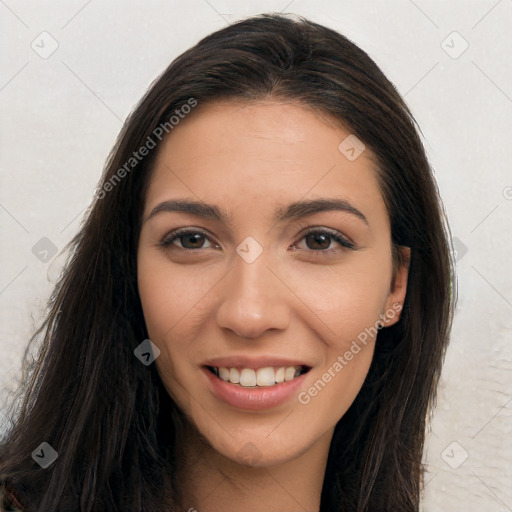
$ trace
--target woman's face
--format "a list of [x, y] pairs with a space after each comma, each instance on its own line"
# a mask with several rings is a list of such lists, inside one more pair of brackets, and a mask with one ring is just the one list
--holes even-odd
[[234, 461], [262, 467], [292, 460], [321, 443], [328, 445], [334, 426], [351, 405], [362, 385], [371, 362], [377, 328], [385, 315], [389, 326], [398, 320], [398, 310], [405, 297], [407, 269], [401, 269], [392, 283], [390, 224], [368, 148], [360, 154], [348, 131], [296, 103], [270, 101], [246, 103], [223, 101], [197, 107], [196, 111], [174, 128], [160, 150], [147, 194], [138, 252], [138, 285], [149, 337], [161, 351], [154, 363], [169, 394], [216, 451]]

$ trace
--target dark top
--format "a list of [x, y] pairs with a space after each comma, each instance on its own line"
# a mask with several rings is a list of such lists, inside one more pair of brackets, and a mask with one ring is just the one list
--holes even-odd
[[22, 506], [18, 500], [12, 488], [11, 488], [3, 482], [0, 482], [0, 512], [25, 512]]

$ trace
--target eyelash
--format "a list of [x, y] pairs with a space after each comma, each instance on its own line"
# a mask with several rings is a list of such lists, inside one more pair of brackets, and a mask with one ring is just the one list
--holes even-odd
[[[326, 228], [319, 228], [311, 229], [305, 233], [302, 234], [299, 241], [312, 234], [321, 235], [325, 235], [329, 239], [338, 243], [342, 246], [342, 250], [355, 250], [355, 244], [354, 244], [337, 232]], [[163, 248], [170, 248], [174, 241], [187, 235], [200, 234], [210, 241], [210, 244], [212, 241], [208, 235], [202, 231], [188, 228], [182, 228], [168, 234], [160, 241], [159, 246]], [[321, 249], [317, 250], [309, 249], [305, 249], [309, 252], [313, 253], [318, 256], [329, 256], [331, 253], [336, 252], [336, 249]], [[203, 248], [192, 249], [181, 247], [173, 247], [179, 251], [194, 252], [202, 249]], [[291, 246], [295, 248], [296, 242]]]

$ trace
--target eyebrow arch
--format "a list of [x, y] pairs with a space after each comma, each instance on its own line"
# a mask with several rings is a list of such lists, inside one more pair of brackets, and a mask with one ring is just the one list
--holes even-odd
[[325, 211], [341, 211], [349, 213], [355, 216], [364, 222], [369, 227], [368, 221], [363, 213], [352, 205], [347, 200], [336, 198], [318, 198], [320, 199], [305, 200], [294, 202], [288, 205], [285, 209], [281, 208], [277, 208], [274, 218], [276, 222], [299, 218]]
[[[280, 207], [276, 209], [273, 219], [276, 223], [304, 217], [325, 211], [341, 211], [349, 213], [355, 216], [361, 220], [369, 227], [368, 221], [364, 214], [344, 199], [336, 198], [318, 198], [320, 199], [304, 200], [291, 203], [284, 208]], [[173, 200], [165, 201], [155, 206], [149, 214], [143, 221], [144, 223], [160, 212], [180, 212], [187, 213], [211, 220], [218, 221], [228, 224], [230, 219], [226, 211], [221, 209], [217, 206], [194, 200], [179, 199]]]

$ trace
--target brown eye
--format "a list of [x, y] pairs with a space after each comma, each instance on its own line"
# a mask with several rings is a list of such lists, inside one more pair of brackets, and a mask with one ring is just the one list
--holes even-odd
[[[159, 245], [165, 248], [181, 249], [186, 250], [191, 250], [207, 248], [218, 246], [217, 244], [212, 244], [208, 236], [201, 232], [190, 230], [181, 230], [170, 234], [161, 241]], [[204, 247], [205, 242], [210, 243], [210, 247]], [[179, 241], [179, 243], [175, 242]]]
[[[318, 233], [309, 234], [304, 237], [307, 241], [306, 245], [307, 245], [309, 249], [316, 250], [323, 250], [328, 249], [332, 241], [332, 237], [323, 233], [318, 232]], [[311, 241], [311, 243], [307, 242]]]
[[205, 236], [199, 233], [192, 233], [194, 234], [189, 234], [178, 237], [181, 243], [184, 248], [192, 249], [201, 248], [206, 238]]
[[[331, 243], [334, 242], [341, 246], [341, 250], [351, 249], [355, 249], [355, 245], [339, 233], [328, 231], [325, 229], [315, 229], [317, 230], [312, 230], [302, 236], [301, 241], [305, 239], [305, 249], [316, 252], [316, 255], [328, 255], [339, 251], [335, 248], [331, 248]], [[293, 247], [303, 249], [303, 247], [298, 247], [298, 245]]]

